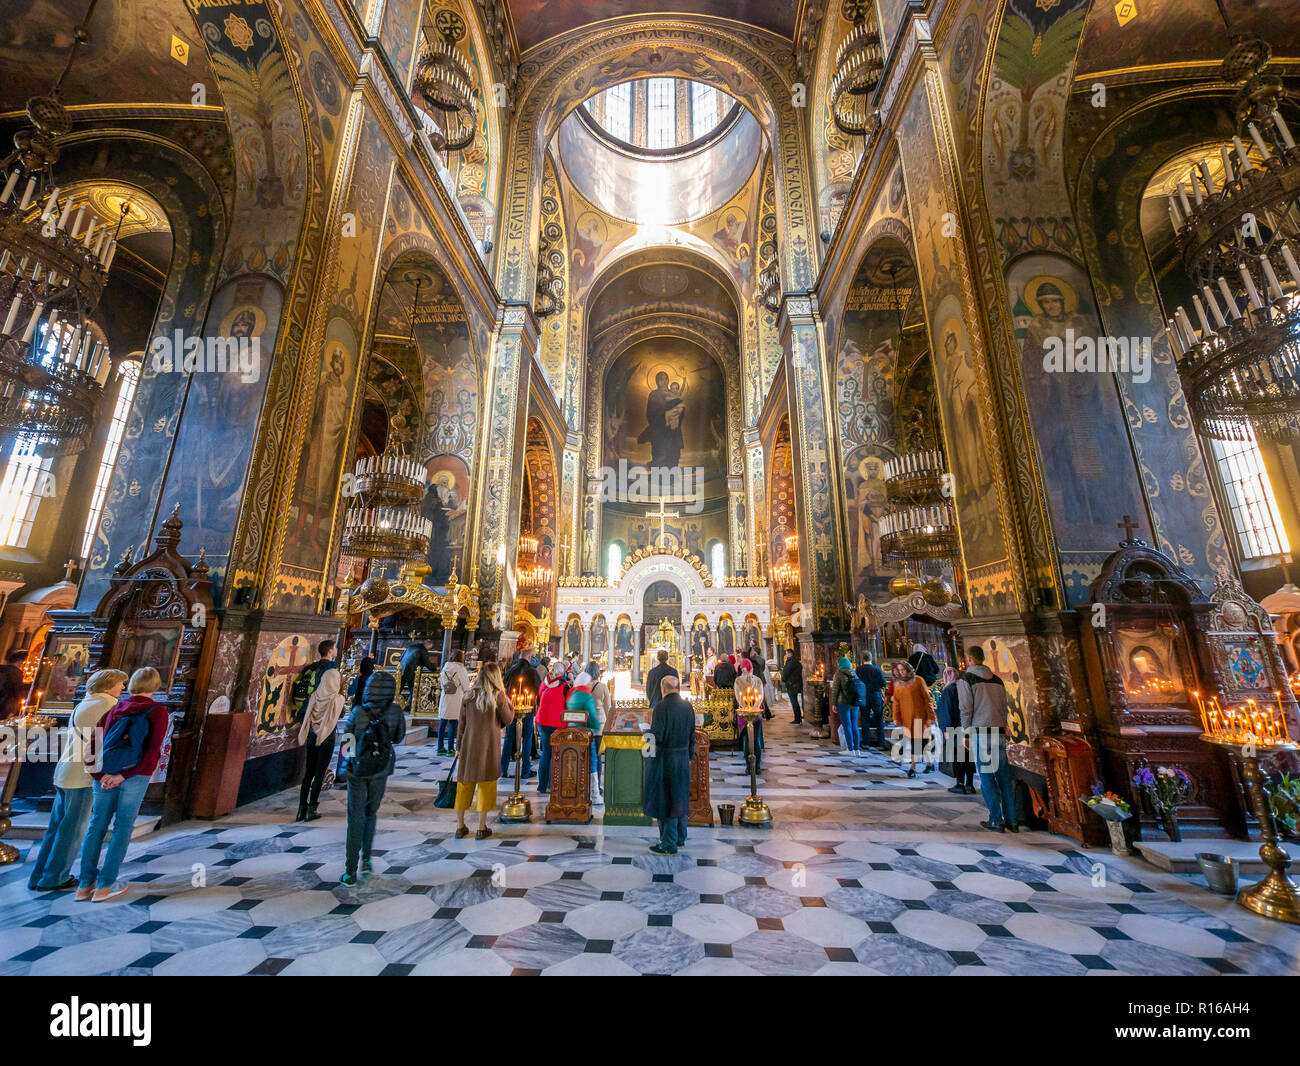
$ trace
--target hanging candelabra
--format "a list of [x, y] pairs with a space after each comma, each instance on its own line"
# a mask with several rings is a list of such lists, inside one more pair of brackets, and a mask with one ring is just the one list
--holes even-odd
[[0, 162], [0, 430], [58, 451], [75, 452], [84, 445], [113, 362], [95, 319], [127, 208], [115, 223], [99, 218], [84, 198], [79, 203], [73, 193], [63, 197], [54, 176], [59, 139], [71, 131], [71, 118], [59, 95], [81, 47], [91, 39], [88, 26], [96, 5], [92, 0], [82, 23], [76, 27], [65, 66], [49, 96], [30, 98], [25, 106], [28, 124], [13, 135], [14, 151]]
[[1231, 440], [1247, 439], [1251, 432], [1276, 440], [1294, 436], [1300, 428], [1300, 270], [1296, 250], [1300, 232], [1300, 153], [1278, 105], [1287, 95], [1278, 76], [1265, 71], [1272, 52], [1259, 36], [1231, 34], [1231, 47], [1221, 69], [1221, 79], [1239, 84], [1234, 104], [1239, 133], [1213, 157], [1199, 161], [1169, 194], [1168, 209], [1187, 275], [1193, 280], [1192, 315], [1180, 305], [1166, 326], [1190, 411], [1199, 430], [1210, 437]]
[[844, 16], [853, 20], [853, 25], [837, 51], [830, 91], [832, 117], [837, 127], [844, 132], [853, 135], [864, 135], [871, 127], [875, 119], [868, 99], [879, 83], [883, 72], [883, 55], [879, 33], [866, 0], [848, 0], [843, 7]]
[[526, 533], [520, 535], [516, 569], [518, 590], [531, 597], [537, 596], [544, 589], [550, 585], [554, 575], [552, 568], [541, 565], [538, 560], [539, 543], [536, 537]]
[[800, 572], [798, 562], [798, 548], [799, 538], [797, 533], [791, 533], [784, 538], [785, 558], [772, 568], [771, 575], [773, 584], [786, 599], [798, 599], [801, 587]]
[[426, 33], [420, 52], [412, 87], [412, 95], [419, 97], [434, 120], [436, 128], [430, 132], [430, 139], [438, 150], [459, 151], [468, 147], [476, 137], [478, 120], [473, 88], [474, 78], [458, 47], [458, 42], [465, 38], [468, 29], [462, 17], [455, 11], [444, 9], [436, 13], [433, 34]]
[[418, 506], [425, 492], [425, 469], [421, 464], [401, 454], [390, 452], [357, 460], [351, 479], [352, 501], [344, 518], [342, 553], [371, 560], [371, 573], [354, 594], [367, 604], [381, 603], [388, 595], [389, 585], [383, 574], [384, 567], [427, 557], [433, 524], [419, 513]]

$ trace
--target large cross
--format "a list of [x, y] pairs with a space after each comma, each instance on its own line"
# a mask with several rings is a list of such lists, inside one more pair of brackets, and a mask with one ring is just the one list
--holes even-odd
[[1125, 540], [1129, 541], [1133, 540], [1133, 535], [1136, 530], [1140, 528], [1140, 524], [1134, 521], [1129, 515], [1125, 514], [1120, 522], [1117, 523], [1117, 527], [1125, 530], [1126, 535]]
[[673, 511], [667, 511], [662, 498], [660, 498], [659, 508], [657, 512], [655, 511], [647, 512], [646, 517], [650, 519], [658, 519], [660, 528], [658, 540], [654, 543], [657, 548], [665, 535], [665, 520], [669, 517], [680, 517], [680, 513]]

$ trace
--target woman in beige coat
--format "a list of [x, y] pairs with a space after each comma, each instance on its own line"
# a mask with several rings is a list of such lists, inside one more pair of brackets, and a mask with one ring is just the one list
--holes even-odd
[[458, 723], [465, 698], [471, 686], [469, 675], [464, 663], [464, 651], [456, 650], [442, 668], [439, 680], [441, 689], [438, 707], [439, 724], [437, 738], [437, 755], [455, 755]]
[[480, 840], [493, 835], [487, 827], [487, 813], [496, 807], [496, 791], [502, 743], [502, 729], [513, 724], [515, 712], [505, 691], [500, 666], [494, 660], [483, 663], [460, 711], [460, 740], [456, 795], [454, 803], [458, 824], [455, 835], [458, 840], [468, 835], [465, 814], [477, 794], [476, 809], [479, 815], [479, 827], [474, 837]]

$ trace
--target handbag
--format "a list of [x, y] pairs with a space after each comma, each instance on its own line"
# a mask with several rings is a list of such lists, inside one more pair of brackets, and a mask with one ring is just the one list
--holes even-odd
[[435, 808], [444, 809], [453, 809], [457, 784], [452, 778], [459, 760], [459, 752], [451, 765], [445, 779], [440, 783], [434, 803]]

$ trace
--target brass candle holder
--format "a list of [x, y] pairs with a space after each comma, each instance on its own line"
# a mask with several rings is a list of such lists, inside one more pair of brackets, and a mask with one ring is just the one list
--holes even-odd
[[1289, 854], [1279, 845], [1274, 818], [1264, 787], [1264, 776], [1260, 766], [1260, 755], [1300, 750], [1300, 746], [1291, 740], [1279, 694], [1276, 708], [1249, 700], [1240, 708], [1222, 708], [1216, 696], [1206, 702], [1195, 692], [1205, 730], [1202, 740], [1237, 755], [1241, 760], [1248, 795], [1261, 829], [1262, 843], [1258, 854], [1270, 871], [1262, 880], [1240, 889], [1236, 897], [1237, 904], [1260, 915], [1293, 924], [1300, 924], [1300, 888], [1286, 875], [1291, 862]]
[[[48, 730], [54, 727], [55, 719], [39, 713], [38, 708], [42, 692], [36, 692], [33, 702], [33, 710], [27, 711], [27, 700], [18, 714], [0, 723], [14, 735], [14, 749], [9, 752], [0, 751], [0, 765], [7, 767], [3, 784], [0, 788], [0, 838], [12, 828], [12, 803], [19, 780], [22, 762], [18, 755], [28, 729]], [[0, 867], [14, 864], [20, 861], [22, 855], [16, 847], [0, 840]]]
[[516, 769], [513, 793], [507, 797], [502, 806], [499, 817], [500, 822], [508, 824], [528, 823], [531, 818], [531, 804], [522, 791], [523, 739], [523, 724], [525, 716], [532, 710], [532, 693], [518, 680], [511, 694], [511, 701], [516, 712], [514, 726], [516, 733]]
[[766, 828], [772, 825], [771, 810], [758, 794], [756, 773], [757, 755], [757, 742], [755, 724], [761, 712], [761, 694], [756, 688], [747, 688], [741, 693], [740, 712], [745, 719], [749, 751], [747, 757], [747, 763], [750, 779], [750, 794], [743, 803], [739, 815], [741, 825]]

